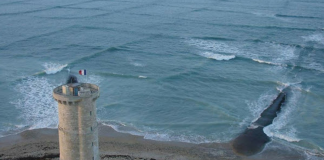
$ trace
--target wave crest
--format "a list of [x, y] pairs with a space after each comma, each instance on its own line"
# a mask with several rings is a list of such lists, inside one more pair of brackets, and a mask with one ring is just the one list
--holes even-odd
[[212, 59], [219, 60], [217, 61], [227, 60], [234, 59], [235, 57], [235, 55], [225, 55], [219, 54], [208, 52], [203, 52], [205, 53], [201, 53], [200, 55], [207, 58]]
[[284, 67], [288, 66], [286, 64], [282, 64], [270, 62], [257, 59], [251, 59], [254, 61], [260, 63], [272, 65], [281, 66], [286, 66]]
[[296, 131], [293, 127], [288, 130], [283, 134], [282, 134], [278, 132], [270, 131], [272, 130], [266, 127], [265, 129], [264, 127], [264, 130], [265, 134], [269, 136], [270, 137], [274, 137], [290, 142], [298, 142], [302, 140], [297, 138], [296, 137]]
[[240, 52], [237, 47], [231, 46], [226, 43], [216, 41], [208, 40], [202, 40], [192, 39], [186, 42], [192, 46], [198, 47], [200, 49], [207, 51], [218, 52], [223, 53], [236, 54]]
[[102, 122], [103, 125], [108, 126], [114, 129], [115, 131], [123, 133], [128, 133], [134, 135], [141, 136], [145, 139], [149, 139], [159, 141], [173, 141], [191, 143], [197, 144], [204, 143], [212, 143], [217, 142], [215, 143], [225, 142], [231, 140], [227, 137], [225, 138], [221, 136], [209, 137], [207, 137], [195, 134], [191, 132], [185, 132], [179, 133], [174, 131], [168, 130], [163, 130], [165, 131], [158, 130], [148, 127], [144, 127], [145, 129], [144, 130], [140, 130], [132, 124], [125, 124], [119, 121], [106, 121]]
[[47, 63], [43, 64], [43, 65], [45, 69], [44, 72], [47, 74], [54, 74], [61, 71], [63, 69], [68, 66], [68, 64], [64, 64], [64, 65], [56, 63]]

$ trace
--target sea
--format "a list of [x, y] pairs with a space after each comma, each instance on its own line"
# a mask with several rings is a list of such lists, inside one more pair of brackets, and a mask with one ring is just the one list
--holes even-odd
[[[69, 75], [75, 75], [80, 82], [94, 83], [100, 87], [100, 97], [97, 101], [98, 121], [120, 132], [143, 136], [147, 139], [162, 141], [176, 141], [192, 143], [224, 143], [229, 142], [245, 130], [276, 97], [283, 88], [290, 87], [291, 91], [287, 96], [287, 100], [272, 125], [267, 126], [264, 131], [273, 141], [299, 149], [306, 153], [311, 160], [314, 155], [324, 155], [324, 0], [273, 0], [269, 1], [249, 0], [67, 0], [0, 0], [0, 137], [18, 133], [26, 130], [44, 128], [57, 128], [58, 124], [57, 104], [52, 97], [52, 89], [65, 83]], [[82, 76], [77, 73], [82, 69], [86, 69], [88, 75]]]

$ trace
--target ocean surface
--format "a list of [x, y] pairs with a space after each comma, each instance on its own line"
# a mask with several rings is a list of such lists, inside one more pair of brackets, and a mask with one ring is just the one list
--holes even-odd
[[[77, 75], [80, 82], [94, 83], [100, 86], [101, 95], [97, 102], [98, 120], [118, 131], [143, 136], [147, 139], [163, 141], [177, 141], [195, 143], [228, 142], [245, 130], [272, 101], [283, 88], [289, 87], [293, 88], [285, 105], [273, 124], [263, 130], [274, 141], [301, 149], [313, 159], [312, 155], [324, 154], [324, 0], [273, 0], [269, 1], [251, 0], [189, 0], [183, 1], [167, 0], [10, 0], [0, 0], [0, 137], [30, 129], [43, 128], [56, 128], [58, 124], [57, 104], [52, 97], [52, 91], [54, 87], [64, 84], [69, 74]], [[87, 76], [78, 75], [79, 69], [87, 69]]]

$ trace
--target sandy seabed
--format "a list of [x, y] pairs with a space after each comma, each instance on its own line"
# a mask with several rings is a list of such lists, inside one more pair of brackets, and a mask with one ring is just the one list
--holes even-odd
[[[101, 125], [99, 127], [99, 139], [100, 155], [102, 160], [206, 160], [223, 159], [252, 160], [286, 160], [307, 159], [307, 154], [303, 151], [272, 141], [267, 146], [261, 153], [247, 157], [236, 154], [232, 149], [231, 142], [227, 143], [213, 143], [197, 144], [178, 142], [171, 142], [148, 140], [140, 136], [130, 135], [131, 134], [117, 132], [110, 127]], [[0, 160], [36, 160], [59, 159], [58, 129], [36, 129], [34, 130], [28, 130], [21, 133], [0, 138]]]

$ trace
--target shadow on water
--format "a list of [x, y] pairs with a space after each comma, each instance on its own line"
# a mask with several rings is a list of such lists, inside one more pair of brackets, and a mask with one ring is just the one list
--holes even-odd
[[277, 113], [280, 112], [281, 108], [284, 103], [285, 102], [288, 91], [289, 88], [286, 88], [282, 91], [281, 91], [275, 100], [273, 100], [272, 104], [263, 111], [258, 119], [254, 122], [240, 135], [235, 139], [232, 142], [232, 146], [234, 151], [239, 154], [241, 155], [250, 156], [256, 154], [260, 152], [264, 149], [266, 143], [270, 142], [271, 139], [264, 133], [263, 128], [271, 124], [272, 124], [274, 118], [277, 117]]

